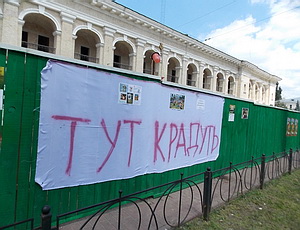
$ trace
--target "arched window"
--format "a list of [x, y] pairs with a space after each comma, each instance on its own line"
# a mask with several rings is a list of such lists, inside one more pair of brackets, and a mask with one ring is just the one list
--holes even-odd
[[205, 89], [210, 89], [211, 83], [211, 79], [212, 75], [211, 71], [207, 68], [205, 70], [204, 68], [203, 75], [203, 86], [201, 86]]
[[152, 58], [152, 54], [156, 52], [152, 50], [148, 50], [145, 54], [144, 58], [143, 73], [151, 74], [154, 75], [158, 75], [158, 69], [159, 63], [155, 63]]
[[125, 69], [132, 70], [132, 58], [130, 54], [133, 52], [132, 48], [127, 42], [123, 41], [120, 41], [115, 44], [114, 57], [113, 66], [119, 68]]
[[222, 73], [218, 73], [217, 75], [216, 84], [216, 91], [219, 92], [223, 92], [224, 84], [224, 77]]
[[35, 13], [30, 13], [25, 16], [23, 20], [25, 21], [25, 22], [22, 29], [22, 42], [21, 46], [24, 47], [39, 50], [45, 52], [55, 53], [54, 40], [53, 32], [57, 30], [56, 29], [55, 25], [50, 19], [43, 15]]
[[89, 30], [83, 29], [78, 31], [76, 35], [77, 37], [75, 41], [75, 52], [74, 57], [77, 59], [83, 60], [96, 63], [99, 63], [99, 58], [97, 58], [97, 49], [96, 45], [100, 42], [99, 39], [96, 34]]
[[248, 95], [248, 99], [252, 99], [253, 86], [250, 82], [249, 85], [249, 90]]
[[193, 64], [189, 64], [187, 68], [187, 80], [186, 84], [190, 86], [196, 86], [197, 70], [195, 65]]
[[178, 69], [180, 68], [180, 64], [179, 61], [175, 58], [170, 58], [169, 60], [167, 76], [167, 80], [171, 82], [178, 83], [179, 77], [179, 73]]
[[228, 86], [227, 93], [231, 95], [235, 94], [234, 93], [234, 88], [235, 84], [234, 79], [231, 75], [228, 79]]

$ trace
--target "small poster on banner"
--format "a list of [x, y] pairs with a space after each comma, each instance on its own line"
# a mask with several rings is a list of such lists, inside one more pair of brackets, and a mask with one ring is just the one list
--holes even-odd
[[205, 108], [205, 101], [202, 99], [197, 99], [196, 109], [200, 109], [204, 110]]
[[3, 106], [3, 89], [0, 89], [0, 110], [2, 110]]
[[133, 104], [133, 93], [127, 93], [127, 104]]
[[127, 104], [140, 105], [141, 103], [141, 96], [142, 88], [141, 86], [133, 85], [129, 85], [124, 83], [120, 83], [119, 86], [119, 97], [118, 102], [121, 104]]
[[134, 100], [133, 100], [135, 105], [140, 105], [141, 103], [141, 95], [142, 87], [138, 86], [134, 86], [134, 93], [133, 91], [134, 95]]
[[185, 95], [172, 93], [170, 95], [170, 109], [184, 110], [185, 100]]
[[249, 112], [249, 108], [242, 108], [242, 114], [241, 118], [244, 119], [248, 119]]
[[290, 128], [291, 130], [290, 122], [290, 118], [287, 118], [287, 122], [286, 131], [286, 135], [289, 136], [290, 136]]
[[229, 105], [229, 114], [228, 121], [233, 122], [234, 122], [235, 114], [235, 105]]
[[294, 118], [291, 118], [290, 121], [290, 125], [291, 123], [290, 127], [291, 127], [290, 131], [290, 135], [293, 136], [294, 136], [294, 131], [295, 127], [294, 122]]

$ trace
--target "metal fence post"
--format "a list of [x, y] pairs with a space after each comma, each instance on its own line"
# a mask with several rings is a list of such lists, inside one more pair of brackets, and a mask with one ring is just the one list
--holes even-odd
[[205, 221], [208, 221], [209, 219], [209, 214], [211, 209], [211, 205], [212, 197], [211, 199], [212, 185], [212, 173], [210, 168], [208, 167], [206, 172], [204, 174], [204, 185], [203, 202], [203, 208], [202, 206], [203, 212], [203, 217]]
[[123, 191], [121, 190], [119, 190], [119, 204], [118, 209], [119, 207], [118, 218], [118, 230], [122, 229], [121, 228], [121, 215], [122, 207], [121, 209], [122, 203], [122, 195]]
[[261, 158], [261, 163], [260, 178], [260, 189], [263, 189], [265, 174], [265, 165], [266, 157], [264, 153]]
[[181, 213], [182, 197], [182, 191], [183, 185], [182, 187], [183, 183], [183, 173], [181, 173], [180, 185], [180, 189], [179, 202], [178, 218], [178, 227], [180, 227], [180, 226], [181, 220], [180, 222], [181, 217]]
[[50, 206], [46, 205], [42, 208], [41, 219], [41, 229], [44, 230], [51, 230], [51, 221], [52, 215], [50, 211], [51, 211], [51, 210]]
[[299, 148], [296, 148], [296, 152], [295, 153], [296, 155], [294, 157], [295, 165], [294, 163], [294, 168], [298, 168], [299, 166], [300, 161], [299, 160]]
[[290, 148], [289, 155], [288, 173], [291, 174], [292, 170], [292, 166], [293, 156], [293, 152], [292, 148]]

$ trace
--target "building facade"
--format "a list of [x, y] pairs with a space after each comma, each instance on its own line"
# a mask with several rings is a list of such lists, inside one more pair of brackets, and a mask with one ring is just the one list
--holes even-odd
[[[153, 20], [119, 4], [111, 0], [61, 0], [45, 1], [33, 0], [29, 1], [13, 0], [2, 0], [0, 4], [0, 42], [6, 44], [47, 52], [68, 58], [78, 59], [103, 65], [131, 70], [137, 72], [160, 76], [162, 81], [167, 81], [235, 97], [248, 100], [252, 100], [257, 103], [269, 105], [274, 105], [276, 82], [280, 81], [280, 78], [261, 69], [249, 62], [240, 60]], [[160, 62], [155, 62], [152, 57], [155, 52], [160, 56]]]
[[287, 109], [291, 110], [295, 110], [299, 111], [299, 108], [297, 106], [297, 102], [299, 105], [300, 101], [300, 97], [296, 98], [286, 99], [284, 99], [277, 101], [285, 105]]

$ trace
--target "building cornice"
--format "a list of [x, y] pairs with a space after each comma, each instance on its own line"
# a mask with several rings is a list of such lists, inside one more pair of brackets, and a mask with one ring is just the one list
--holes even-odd
[[255, 76], [260, 76], [260, 78], [264, 78], [263, 79], [272, 83], [275, 83], [282, 80], [283, 79], [275, 75], [269, 73], [261, 69], [255, 65], [247, 61], [242, 60], [240, 65], [244, 73], [244, 71], [246, 71], [251, 73]]
[[20, 5], [20, 0], [5, 0], [5, 4], [6, 3], [19, 7]]

